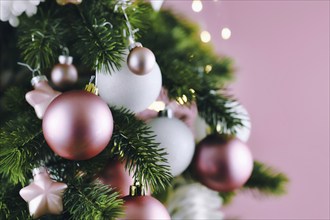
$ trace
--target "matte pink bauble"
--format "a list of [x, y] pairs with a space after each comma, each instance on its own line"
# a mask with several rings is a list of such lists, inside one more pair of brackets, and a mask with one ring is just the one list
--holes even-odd
[[52, 101], [45, 113], [42, 125], [43, 132], [46, 142], [55, 153], [64, 158], [72, 160], [86, 160], [91, 158], [102, 152], [109, 142], [112, 135], [113, 127], [113, 118], [108, 106], [101, 98], [89, 92], [83, 91], [70, 91], [60, 95]]
[[125, 163], [115, 159], [110, 159], [112, 160], [109, 160], [105, 167], [100, 174], [99, 178], [102, 183], [106, 185], [109, 185], [109, 187], [114, 188], [122, 197], [130, 194], [129, 193], [130, 186], [134, 184], [134, 182], [133, 175], [130, 175], [128, 170], [125, 169]]
[[211, 189], [222, 192], [232, 191], [243, 186], [251, 175], [253, 168], [253, 160], [252, 155], [248, 147], [243, 142], [236, 138], [227, 139], [216, 134], [208, 136], [197, 145], [195, 155], [193, 161], [193, 166], [196, 177], [200, 182]]
[[125, 216], [123, 219], [137, 219], [152, 220], [154, 219], [169, 220], [171, 219], [169, 214], [165, 207], [156, 199], [150, 196], [127, 196], [122, 199], [124, 200]]

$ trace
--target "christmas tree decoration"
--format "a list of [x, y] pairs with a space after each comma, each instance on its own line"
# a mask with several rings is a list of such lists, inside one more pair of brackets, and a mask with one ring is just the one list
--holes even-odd
[[137, 185], [132, 185], [130, 188], [130, 195], [123, 198], [124, 202], [125, 217], [122, 219], [140, 219], [151, 220], [156, 219], [169, 220], [171, 219], [166, 209], [163, 204], [156, 199], [151, 196], [144, 196], [142, 192], [141, 186]]
[[64, 192], [67, 187], [65, 183], [56, 182], [50, 178], [46, 168], [41, 167], [33, 169], [33, 182], [29, 185], [21, 189], [19, 193], [22, 198], [27, 202], [28, 202], [30, 215], [35, 219], [36, 219], [44, 215], [49, 214], [58, 215], [62, 213], [63, 209], [63, 203], [62, 199]]
[[232, 113], [241, 121], [242, 125], [234, 127], [236, 137], [240, 139], [241, 141], [246, 142], [248, 141], [250, 136], [251, 130], [251, 124], [249, 115], [247, 111], [244, 107], [244, 106], [239, 103], [237, 101], [233, 102], [229, 102], [226, 106], [232, 109]]
[[99, 89], [100, 97], [104, 100], [111, 106], [124, 107], [136, 113], [144, 110], [150, 106], [157, 98], [161, 90], [162, 78], [159, 66], [156, 64], [153, 69], [149, 74], [141, 76], [132, 73], [128, 68], [126, 62], [122, 62], [122, 68], [110, 74], [104, 69], [100, 71], [97, 71], [97, 85]]
[[116, 9], [117, 11], [120, 7], [126, 21], [126, 24], [129, 36], [128, 35], [129, 49], [129, 53], [127, 57], [127, 65], [130, 71], [135, 74], [140, 75], [144, 75], [150, 73], [153, 69], [156, 63], [156, 59], [153, 53], [150, 49], [143, 47], [141, 43], [140, 42], [136, 42], [135, 39], [134, 33], [138, 31], [138, 29], [133, 30], [132, 26], [128, 18], [126, 11], [126, 9], [130, 3], [126, 0], [122, 0], [117, 3]]
[[66, 88], [72, 85], [77, 82], [78, 78], [78, 73], [76, 67], [72, 64], [73, 58], [73, 57], [66, 55], [63, 55], [59, 56], [59, 64], [56, 64], [53, 68], [51, 72], [51, 77], [52, 81], [57, 87], [62, 88]]
[[40, 3], [44, 1], [45, 0], [31, 0], [21, 1], [9, 0], [7, 1], [1, 1], [0, 6], [0, 20], [3, 21], [9, 21], [10, 25], [14, 27], [16, 27], [19, 25], [19, 21], [18, 16], [25, 12], [28, 17], [30, 17], [35, 14], [37, 13], [37, 7]]
[[204, 119], [199, 116], [198, 115], [195, 119], [193, 127], [194, 129], [194, 133], [195, 141], [198, 142], [199, 142], [207, 136], [208, 126]]
[[155, 65], [156, 61], [155, 57], [153, 53], [150, 49], [143, 47], [141, 43], [134, 43], [130, 45], [130, 51], [127, 58], [127, 65], [130, 71], [138, 75], [144, 75], [150, 73], [153, 69]]
[[43, 133], [46, 141], [52, 150], [61, 157], [72, 160], [86, 160], [91, 158], [102, 152], [109, 142], [112, 135], [113, 127], [113, 120], [111, 112], [105, 102], [101, 98], [96, 95], [86, 91], [69, 91], [71, 92], [66, 92], [57, 97], [50, 105], [46, 111], [43, 121], [42, 126]]
[[82, 0], [56, 0], [56, 1], [58, 4], [63, 6], [67, 4], [73, 4], [78, 5], [82, 3]]
[[25, 98], [28, 103], [35, 109], [36, 114], [39, 119], [42, 119], [44, 115], [46, 110], [51, 102], [59, 95], [62, 94], [59, 92], [54, 90], [49, 86], [48, 81], [46, 76], [42, 75], [38, 75], [34, 77], [33, 77], [31, 81], [31, 83], [34, 88], [35, 89], [31, 91], [27, 93], [26, 92]]
[[208, 136], [197, 145], [196, 150], [192, 164], [195, 175], [200, 182], [211, 189], [221, 192], [225, 192], [232, 191], [241, 187], [244, 185], [251, 175], [253, 168], [253, 160], [252, 155], [248, 147], [243, 142], [236, 138], [228, 138], [221, 136], [218, 134], [214, 134]]
[[134, 181], [133, 176], [129, 174], [129, 172], [125, 167], [125, 163], [115, 159], [110, 159], [98, 177], [103, 184], [107, 185], [117, 191], [122, 197], [125, 196], [129, 195], [129, 189], [131, 185], [133, 185]]
[[171, 173], [173, 176], [177, 176], [181, 174], [189, 165], [193, 157], [195, 148], [194, 138], [192, 133], [188, 127], [184, 123], [178, 119], [172, 117], [172, 110], [168, 109], [160, 112], [160, 117], [156, 118], [152, 120], [148, 123], [156, 136], [155, 140], [160, 143], [159, 147], [165, 149], [166, 153], [167, 153], [166, 157], [170, 166]]
[[[83, 219], [170, 219], [169, 213], [159, 201], [164, 201], [174, 218], [202, 219], [223, 218], [219, 209], [222, 201], [227, 202], [236, 192], [223, 193], [222, 191], [235, 189], [243, 184], [244, 190], [253, 190], [268, 195], [280, 195], [285, 192], [286, 176], [255, 160], [252, 175], [244, 185], [251, 168], [252, 159], [245, 144], [240, 141], [239, 129], [244, 125], [243, 118], [232, 103], [235, 99], [226, 87], [233, 78], [235, 67], [231, 58], [217, 54], [211, 44], [202, 44], [200, 38], [201, 31], [193, 23], [167, 9], [154, 12], [152, 6], [144, 1], [118, 0], [113, 1], [105, 0], [92, 1], [76, 0], [49, 0], [38, 6], [38, 12], [33, 16], [20, 16], [20, 26], [17, 30], [6, 23], [0, 22], [2, 46], [1, 50], [0, 91], [0, 219], [26, 219], [37, 218], [78, 220]], [[39, 0], [5, 1], [0, 0], [0, 18], [17, 25], [17, 15], [24, 12], [34, 14]], [[237, 139], [227, 139], [214, 145], [204, 144], [193, 159], [195, 148], [193, 129], [197, 140], [203, 139], [209, 133], [217, 132]], [[35, 69], [29, 68], [33, 73], [33, 91], [27, 83], [19, 84], [26, 74], [15, 66], [18, 58]], [[91, 72], [96, 71], [95, 86], [92, 79], [83, 91], [70, 91], [70, 87], [77, 79], [76, 67], [79, 71], [79, 80], [88, 78]], [[52, 182], [51, 188], [39, 187], [45, 191], [22, 188], [22, 195], [29, 204], [28, 208], [18, 192], [20, 185], [43, 186], [46, 179]], [[28, 169], [45, 164], [51, 171], [51, 175], [38, 171], [33, 181], [27, 173]], [[69, 185], [64, 194], [52, 188], [56, 182], [50, 180], [49, 175], [53, 180], [65, 182]], [[137, 181], [153, 193], [153, 197], [144, 195]], [[39, 71], [50, 74], [52, 83], [48, 84], [44, 76], [40, 76]], [[150, 0], [155, 10], [165, 1]], [[53, 84], [66, 91], [61, 94], [51, 88]], [[61, 45], [66, 45], [74, 56], [74, 67], [68, 51]], [[166, 109], [172, 109], [174, 118], [158, 117], [171, 115]], [[41, 121], [36, 116], [28, 103], [32, 105]], [[130, 194], [127, 185], [134, 183]], [[63, 208], [61, 216], [53, 216], [47, 214], [60, 214]], [[196, 119], [197, 112], [201, 118]]]
[[173, 192], [166, 201], [167, 207], [172, 219], [219, 219], [224, 219], [224, 214], [220, 209], [223, 203], [221, 197], [219, 197], [219, 193], [208, 188], [198, 183], [186, 183], [175, 187]]

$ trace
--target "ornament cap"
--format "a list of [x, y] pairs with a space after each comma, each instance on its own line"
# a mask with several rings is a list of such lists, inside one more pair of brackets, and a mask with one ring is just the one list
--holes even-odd
[[43, 81], [47, 82], [48, 80], [46, 76], [44, 75], [36, 75], [38, 76], [34, 76], [31, 80], [31, 84], [33, 87], [38, 83]]
[[138, 184], [135, 184], [130, 186], [130, 190], [129, 195], [132, 196], [143, 196], [145, 195], [144, 192], [143, 186]]
[[35, 176], [42, 173], [48, 173], [47, 169], [45, 167], [41, 166], [42, 167], [34, 168], [32, 171], [33, 176]]
[[91, 78], [89, 82], [85, 87], [85, 91], [92, 93], [96, 95], [98, 95], [98, 90], [97, 86], [93, 83], [92, 82], [95, 78], [95, 83], [96, 81], [96, 76], [92, 75], [94, 76], [91, 76]]
[[58, 60], [59, 60], [60, 63], [63, 64], [71, 65], [73, 61], [73, 57], [71, 56], [64, 55], [60, 55]]
[[171, 109], [166, 109], [159, 111], [158, 116], [158, 117], [162, 117], [173, 118], [173, 110]]
[[137, 47], [143, 47], [143, 45], [139, 42], [133, 42], [135, 43], [131, 43], [129, 46], [129, 49], [130, 51]]

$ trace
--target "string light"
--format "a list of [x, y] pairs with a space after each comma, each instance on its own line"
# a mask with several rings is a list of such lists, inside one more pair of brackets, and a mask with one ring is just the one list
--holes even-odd
[[208, 73], [212, 70], [212, 65], [206, 65], [205, 68], [205, 72]]
[[224, 40], [228, 40], [231, 36], [231, 30], [228, 28], [226, 27], [222, 29], [221, 34], [221, 35]]
[[194, 12], [198, 12], [202, 11], [203, 7], [203, 5], [201, 1], [199, 0], [193, 0], [192, 5], [192, 9]]
[[164, 110], [165, 108], [165, 103], [162, 101], [156, 101], [152, 103], [148, 108], [149, 110], [153, 110], [158, 112]]
[[202, 31], [200, 35], [201, 41], [205, 43], [206, 43], [210, 42], [211, 38], [211, 36], [209, 32], [207, 31]]

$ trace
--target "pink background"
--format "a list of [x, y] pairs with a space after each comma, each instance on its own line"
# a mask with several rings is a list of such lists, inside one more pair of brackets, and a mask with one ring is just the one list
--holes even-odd
[[[329, 1], [203, 1], [204, 8], [201, 13], [196, 13], [191, 10], [191, 1], [166, 0], [165, 7], [173, 7], [178, 11], [182, 12], [201, 25], [202, 29], [208, 30], [212, 36], [212, 41], [218, 53], [229, 55], [235, 60], [237, 69], [237, 80], [232, 86], [232, 91], [249, 111], [252, 119], [252, 135], [248, 143], [251, 148], [255, 158], [275, 167], [287, 174], [290, 179], [288, 194], [282, 197], [256, 197], [250, 193], [242, 193], [224, 210], [228, 218], [237, 217], [244, 219], [329, 219], [329, 25]], [[221, 40], [220, 31], [222, 27], [229, 27], [232, 31], [232, 37], [228, 40]]]

